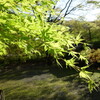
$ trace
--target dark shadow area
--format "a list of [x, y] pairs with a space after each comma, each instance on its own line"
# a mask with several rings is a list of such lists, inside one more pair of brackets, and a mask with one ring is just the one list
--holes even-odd
[[[5, 67], [5, 69], [0, 72], [0, 79], [5, 80], [19, 80], [25, 78], [33, 77], [39, 75], [37, 76], [44, 74], [44, 78], [46, 74], [51, 74], [57, 77], [57, 78], [61, 78], [66, 76], [77, 75], [77, 71], [75, 69], [71, 68], [61, 68], [60, 66], [54, 65], [50, 65], [50, 66], [46, 64], [45, 64], [44, 60], [42, 63], [41, 61], [39, 62], [38, 63], [33, 61], [34, 62], [30, 61], [29, 62], [17, 64], [9, 65]], [[100, 66], [100, 64], [95, 65], [94, 63], [88, 70], [94, 73], [95, 72], [96, 72], [100, 73], [100, 70], [94, 69], [96, 68], [99, 66]], [[94, 68], [94, 66], [98, 66], [96, 67]]]
[[67, 76], [73, 75], [77, 73], [74, 69], [70, 68], [61, 68], [57, 66], [55, 67], [51, 67], [49, 68], [49, 72], [56, 76], [57, 78], [61, 78]]
[[91, 48], [96, 49], [100, 48], [100, 41], [97, 41], [90, 43], [94, 46]]
[[88, 69], [93, 72], [97, 72], [100, 73], [100, 63], [95, 62], [95, 63], [92, 64]]
[[19, 80], [25, 78], [36, 76], [39, 75], [37, 76], [44, 74], [44, 78], [47, 73], [52, 74], [58, 78], [59, 78], [72, 75], [77, 73], [74, 69], [70, 69], [62, 68], [59, 66], [55, 65], [49, 66], [43, 62], [34, 63], [30, 62], [27, 63], [25, 63], [17, 65], [11, 65], [7, 66], [7, 70], [5, 66], [5, 70], [2, 70], [0, 73], [0, 79], [9, 80]]
[[92, 100], [100, 100], [100, 89], [97, 91], [94, 90], [90, 95], [91, 99]]

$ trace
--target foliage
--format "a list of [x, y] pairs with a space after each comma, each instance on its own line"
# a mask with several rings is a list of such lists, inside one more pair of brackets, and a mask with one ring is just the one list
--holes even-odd
[[89, 57], [91, 63], [97, 63], [95, 62], [100, 63], [100, 49], [95, 50], [93, 49], [92, 49], [90, 54]]
[[[62, 59], [66, 62], [66, 66], [69, 66], [75, 68], [76, 60], [76, 59], [87, 60], [79, 53], [77, 53], [81, 56], [78, 56], [76, 51], [74, 51], [76, 46], [80, 43], [82, 43], [83, 39], [81, 39], [81, 35], [80, 34], [76, 36], [73, 35], [68, 32], [68, 28], [62, 25], [58, 25], [55, 23], [48, 23], [46, 20], [48, 16], [49, 12], [53, 14], [55, 14], [52, 8], [55, 3], [51, 0], [38, 0], [40, 1], [34, 0], [16, 0], [18, 1], [12, 0], [4, 0], [0, 1], [0, 55], [3, 56], [11, 56], [9, 57], [15, 56], [15, 60], [16, 58], [19, 59], [26, 60], [26, 58], [30, 59], [35, 56], [37, 55], [42, 56], [46, 56], [46, 52], [54, 58], [55, 58], [56, 62], [60, 65], [59, 60]], [[69, 53], [67, 54], [72, 55], [72, 58], [68, 60], [63, 59], [64, 53]], [[77, 70], [81, 72], [81, 69], [77, 68]], [[81, 74], [82, 77], [87, 78], [83, 75], [85, 74]]]
[[100, 29], [100, 21], [98, 20], [92, 22], [88, 22], [83, 20], [82, 21], [76, 20], [71, 20], [63, 23], [65, 24], [63, 25], [70, 27], [70, 33], [74, 34], [75, 35], [79, 34], [80, 32], [82, 36], [86, 41], [90, 42], [88, 41], [92, 42], [95, 42], [100, 40], [100, 33], [99, 35]]
[[86, 2], [89, 4], [92, 4], [99, 8], [100, 6], [100, 2], [97, 0], [94, 0]]

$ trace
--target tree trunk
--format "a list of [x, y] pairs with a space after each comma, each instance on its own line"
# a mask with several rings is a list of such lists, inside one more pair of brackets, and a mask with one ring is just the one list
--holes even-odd
[[92, 40], [91, 31], [89, 28], [89, 40], [91, 41]]
[[0, 90], [0, 100], [5, 100], [4, 94], [3, 90]]

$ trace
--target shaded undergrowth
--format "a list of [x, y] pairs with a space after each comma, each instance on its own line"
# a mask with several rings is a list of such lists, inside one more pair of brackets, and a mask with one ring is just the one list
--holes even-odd
[[[0, 76], [0, 89], [4, 90], [6, 100], [99, 100], [100, 96], [100, 91], [98, 88], [98, 92], [94, 91], [90, 94], [87, 88], [87, 84], [84, 83], [79, 77], [76, 71], [72, 69], [65, 69], [59, 68], [56, 66], [48, 66], [43, 63], [37, 63], [39, 64], [31, 63], [24, 63], [19, 65], [15, 65], [13, 69], [8, 69], [1, 71]], [[96, 72], [94, 72], [93, 77], [98, 84], [100, 84], [100, 72], [98, 71]]]

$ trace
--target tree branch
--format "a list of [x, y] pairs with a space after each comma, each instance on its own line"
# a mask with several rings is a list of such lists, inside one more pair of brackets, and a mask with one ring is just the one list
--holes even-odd
[[74, 0], [70, 0], [70, 2], [65, 13], [64, 18], [66, 16], [69, 9], [73, 1]]

